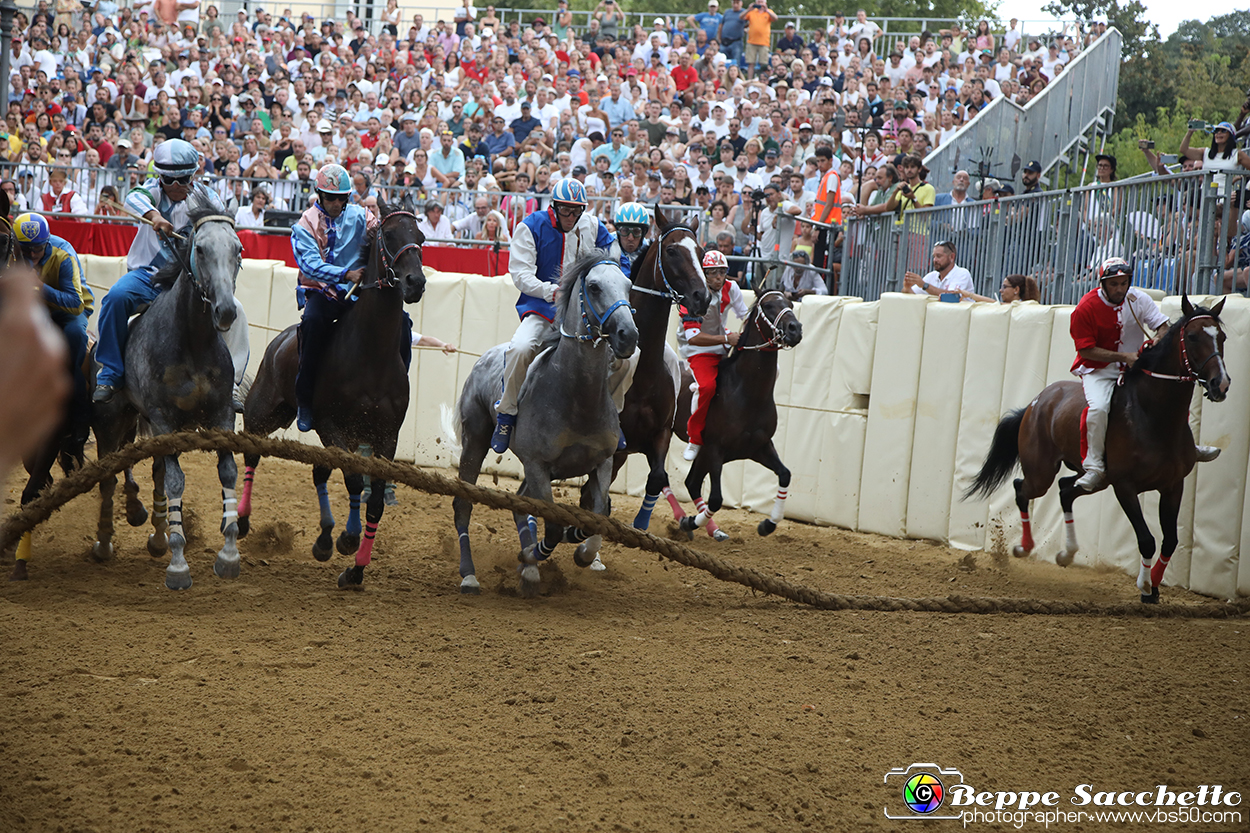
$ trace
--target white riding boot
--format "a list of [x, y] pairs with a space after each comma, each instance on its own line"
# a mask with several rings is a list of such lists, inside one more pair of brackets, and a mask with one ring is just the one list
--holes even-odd
[[1077, 487], [1089, 492], [1095, 491], [1103, 487], [1106, 481], [1104, 456], [1106, 431], [1108, 416], [1106, 411], [1090, 408], [1086, 415], [1086, 430], [1087, 452], [1083, 461], [1084, 473], [1075, 483]]

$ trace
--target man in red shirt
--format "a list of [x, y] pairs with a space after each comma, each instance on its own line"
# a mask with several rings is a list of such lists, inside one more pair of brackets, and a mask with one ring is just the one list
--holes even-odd
[[[1152, 298], [1143, 291], [1132, 287], [1132, 268], [1124, 259], [1113, 257], [1104, 261], [1099, 268], [1100, 288], [1092, 290], [1083, 297], [1072, 314], [1069, 327], [1078, 353], [1071, 371], [1081, 379], [1088, 407], [1085, 418], [1087, 447], [1083, 462], [1084, 473], [1074, 484], [1088, 492], [1096, 491], [1106, 484], [1104, 452], [1110, 402], [1122, 369], [1131, 368], [1148, 336], [1144, 328], [1156, 329], [1155, 338], [1160, 338], [1168, 331], [1169, 321]], [[1221, 451], [1217, 447], [1197, 446], [1198, 461], [1205, 462], [1215, 459]]]
[[674, 81], [676, 90], [680, 93], [685, 91], [698, 81], [698, 72], [692, 67], [690, 52], [682, 52], [679, 58], [679, 65], [673, 68], [670, 73]]

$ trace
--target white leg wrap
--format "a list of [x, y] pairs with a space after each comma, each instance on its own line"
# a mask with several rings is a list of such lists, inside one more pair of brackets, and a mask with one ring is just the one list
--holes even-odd
[[235, 496], [235, 490], [231, 489], [223, 489], [223, 518], [228, 522], [237, 519], [238, 515], [237, 509], [238, 501]]
[[1068, 554], [1072, 554], [1076, 553], [1078, 549], [1078, 545], [1075, 530], [1074, 517], [1072, 512], [1064, 512], [1065, 530], [1065, 548]]
[[778, 524], [784, 519], [784, 507], [788, 494], [788, 488], [779, 488], [774, 502], [774, 506], [770, 518], [774, 524]]
[[711, 512], [701, 511], [696, 515], [695, 522], [696, 527], [701, 528], [705, 527], [712, 516]]
[[1151, 568], [1150, 562], [1143, 560], [1139, 568], [1139, 575], [1137, 581], [1137, 585], [1140, 591], [1143, 595], [1147, 595], [1151, 593], [1152, 589]]

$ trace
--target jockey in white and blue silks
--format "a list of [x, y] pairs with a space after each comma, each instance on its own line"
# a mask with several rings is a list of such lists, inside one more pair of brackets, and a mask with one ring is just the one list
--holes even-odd
[[585, 212], [587, 201], [585, 189], [579, 181], [571, 177], [562, 180], [553, 188], [550, 207], [545, 211], [532, 213], [517, 226], [513, 234], [510, 251], [510, 274], [521, 294], [516, 305], [522, 320], [506, 351], [502, 397], [496, 405], [497, 423], [491, 442], [492, 449], [499, 453], [507, 450], [516, 421], [519, 393], [527, 371], [556, 312], [555, 295], [563, 268], [595, 249], [610, 249], [613, 241], [611, 234], [601, 221]]
[[[201, 156], [189, 142], [173, 138], [158, 145], [153, 154], [153, 165], [157, 176], [130, 191], [124, 203], [132, 212], [149, 220], [151, 225], [139, 225], [127, 258], [128, 271], [105, 295], [101, 303], [96, 360], [100, 364], [93, 402], [109, 402], [124, 380], [124, 355], [129, 332], [129, 319], [139, 307], [151, 303], [161, 291], [150, 282], [158, 270], [176, 256], [163, 237], [187, 225], [189, 221], [186, 199], [193, 190], [224, 214], [224, 205], [216, 193], [194, 179], [201, 167]], [[221, 334], [234, 362], [236, 388], [242, 380], [250, 352], [247, 321], [243, 308], [236, 298], [237, 315], [229, 330]]]
[[[318, 171], [315, 182], [317, 201], [306, 210], [293, 228], [291, 240], [294, 257], [299, 270], [297, 304], [303, 311], [299, 333], [299, 367], [296, 380], [297, 426], [301, 432], [311, 431], [314, 426], [312, 406], [318, 370], [334, 326], [359, 295], [349, 295], [351, 288], [363, 279], [370, 245], [379, 225], [378, 218], [365, 207], [348, 203], [353, 190], [348, 172], [339, 164], [327, 164]], [[401, 340], [401, 356], [407, 369], [411, 360], [411, 319], [404, 313], [405, 332]]]

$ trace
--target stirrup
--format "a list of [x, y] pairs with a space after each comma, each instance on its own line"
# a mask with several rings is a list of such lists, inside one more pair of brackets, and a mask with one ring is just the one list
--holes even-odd
[[92, 398], [92, 403], [105, 404], [111, 402], [116, 392], [114, 385], [98, 384], [93, 391]]

